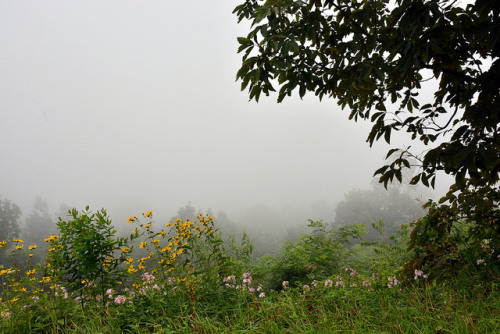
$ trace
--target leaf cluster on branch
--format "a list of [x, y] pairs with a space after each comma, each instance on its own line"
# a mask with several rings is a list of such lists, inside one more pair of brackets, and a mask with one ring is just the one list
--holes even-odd
[[[493, 185], [499, 180], [500, 162], [500, 82], [499, 78], [500, 62], [500, 3], [492, 0], [479, 0], [464, 7], [453, 1], [396, 0], [353, 1], [341, 0], [247, 0], [233, 10], [240, 20], [251, 20], [252, 26], [247, 36], [238, 38], [240, 45], [238, 51], [243, 54], [242, 65], [237, 74], [242, 90], [248, 90], [250, 99], [258, 101], [261, 95], [277, 91], [279, 102], [296, 90], [301, 98], [309, 91], [320, 98], [335, 98], [343, 109], [348, 106], [352, 120], [365, 119], [372, 121], [373, 127], [366, 140], [371, 144], [383, 137], [389, 144], [393, 131], [405, 131], [430, 148], [416, 155], [407, 148], [390, 150], [387, 157], [393, 157], [392, 162], [377, 170], [376, 174], [385, 185], [396, 178], [401, 182], [403, 168], [411, 168], [411, 161], [417, 161], [420, 169], [411, 182], [434, 186], [437, 171], [442, 171], [455, 177], [457, 185], [464, 186], [467, 177], [481, 180], [482, 185]], [[422, 96], [422, 89], [433, 78], [439, 83], [433, 98]]]

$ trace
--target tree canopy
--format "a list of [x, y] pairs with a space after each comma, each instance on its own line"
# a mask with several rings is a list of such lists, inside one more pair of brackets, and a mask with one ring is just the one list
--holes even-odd
[[[435, 234], [449, 234], [453, 222], [465, 218], [474, 224], [468, 230], [478, 243], [489, 240], [499, 246], [500, 224], [500, 192], [498, 188], [500, 169], [500, 1], [478, 0], [466, 4], [453, 0], [245, 0], [233, 10], [239, 21], [249, 20], [252, 25], [247, 36], [238, 38], [242, 64], [236, 76], [241, 82], [241, 88], [248, 91], [250, 99], [258, 101], [262, 93], [277, 92], [278, 103], [296, 91], [301, 98], [308, 92], [320, 98], [334, 98], [342, 108], [349, 108], [351, 120], [363, 119], [371, 121], [373, 125], [367, 139], [370, 145], [382, 138], [389, 143], [395, 130], [409, 132], [412, 142], [424, 143], [426, 150], [414, 152], [411, 146], [389, 149], [387, 163], [374, 173], [385, 186], [396, 179], [401, 182], [404, 170], [417, 167], [417, 173], [409, 183], [434, 187], [437, 172], [443, 172], [455, 178], [455, 183], [440, 201], [442, 210], [427, 206], [439, 218], [426, 220], [414, 236], [414, 241], [421, 239], [421, 244], [429, 243]], [[423, 92], [428, 86], [434, 90], [434, 96], [426, 96]]]
[[19, 225], [19, 220], [22, 214], [21, 210], [18, 205], [14, 203], [7, 199], [0, 199], [0, 241], [6, 241], [15, 238], [19, 237], [20, 230]]
[[371, 223], [378, 223], [381, 219], [384, 223], [386, 237], [393, 234], [400, 229], [402, 224], [408, 224], [424, 216], [425, 212], [416, 200], [403, 187], [392, 186], [386, 191], [379, 183], [373, 183], [371, 189], [354, 189], [345, 194], [344, 199], [336, 205], [334, 225], [340, 227], [355, 224], [364, 224], [368, 232], [367, 236], [363, 237], [365, 241], [371, 241], [380, 240], [380, 232], [372, 228]]
[[[464, 185], [467, 176], [489, 185], [498, 182], [500, 167], [500, 138], [499, 134], [500, 104], [499, 56], [500, 50], [500, 6], [497, 1], [479, 0], [463, 8], [454, 1], [396, 0], [391, 7], [388, 0], [361, 1], [333, 0], [269, 0], [265, 1], [248, 0], [234, 9], [239, 21], [247, 19], [253, 23], [248, 36], [238, 38], [240, 45], [238, 51], [243, 53], [243, 63], [236, 76], [242, 83], [242, 90], [248, 89], [250, 98], [258, 101], [261, 93], [268, 95], [279, 87], [278, 103], [296, 90], [301, 98], [309, 91], [321, 98], [334, 97], [342, 108], [349, 107], [351, 119], [369, 119], [374, 124], [367, 140], [371, 145], [382, 137], [389, 143], [392, 132], [404, 130], [431, 148], [420, 155], [406, 149], [389, 151], [388, 156], [395, 156], [392, 162], [377, 171], [385, 185], [395, 178], [401, 180], [401, 170], [410, 167], [410, 157], [416, 158], [421, 169], [412, 182], [434, 185], [436, 171], [443, 171], [456, 177], [457, 184]], [[432, 100], [422, 98], [421, 90], [433, 77], [439, 84]]]

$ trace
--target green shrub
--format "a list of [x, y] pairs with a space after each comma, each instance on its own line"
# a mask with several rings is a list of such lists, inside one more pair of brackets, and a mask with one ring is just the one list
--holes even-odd
[[346, 264], [346, 260], [352, 252], [349, 247], [355, 239], [360, 239], [366, 232], [362, 225], [353, 225], [342, 227], [337, 230], [328, 229], [326, 224], [321, 221], [317, 221], [309, 220], [308, 228], [312, 229], [312, 233], [308, 234], [303, 234], [295, 243], [289, 242], [285, 242], [281, 254], [276, 258], [264, 257], [260, 266], [259, 274], [267, 280], [270, 288], [279, 289], [283, 281], [288, 281], [293, 285], [300, 282], [304, 282], [327, 277], [337, 271], [341, 270], [342, 266]]
[[104, 209], [95, 213], [90, 212], [88, 206], [81, 213], [74, 209], [69, 212], [73, 220], [64, 221], [60, 217], [57, 225], [61, 235], [49, 238], [52, 248], [48, 250], [50, 254], [47, 259], [53, 277], [53, 281], [61, 284], [71, 293], [76, 292], [80, 295], [80, 299], [83, 307], [85, 296], [93, 298], [100, 296], [104, 302], [105, 290], [116, 287], [124, 273], [120, 265], [125, 259], [124, 252], [116, 256], [120, 248], [127, 245], [127, 238], [115, 238], [116, 231], [112, 225], [107, 213]]

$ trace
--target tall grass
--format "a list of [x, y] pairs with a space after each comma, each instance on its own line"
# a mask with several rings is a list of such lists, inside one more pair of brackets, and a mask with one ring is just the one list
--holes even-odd
[[[311, 224], [315, 229], [311, 235], [306, 235], [294, 244], [287, 243], [279, 257], [261, 262], [250, 262], [250, 257], [233, 243], [225, 243], [214, 228], [210, 217], [199, 216], [197, 222], [180, 221], [167, 223], [168, 230], [154, 229], [151, 212], [144, 214], [145, 224], [135, 217], [128, 219], [137, 225], [126, 247], [121, 242], [106, 261], [113, 264], [113, 271], [98, 267], [99, 273], [86, 271], [77, 262], [71, 272], [77, 271], [80, 282], [69, 284], [70, 274], [61, 275], [58, 271], [61, 261], [72, 258], [63, 252], [76, 252], [78, 247], [57, 244], [63, 238], [55, 236], [47, 238], [52, 247], [46, 262], [36, 265], [30, 262], [37, 247], [26, 245], [18, 239], [0, 244], [11, 254], [11, 263], [0, 268], [0, 333], [285, 333], [491, 333], [500, 332], [498, 279], [479, 283], [472, 274], [442, 285], [426, 280], [425, 272], [415, 271], [415, 278], [402, 284], [394, 258], [402, 258], [397, 243], [380, 246], [369, 267], [365, 257], [374, 251], [353, 253], [354, 248], [346, 244], [350, 235], [327, 232], [320, 223]], [[325, 258], [325, 249], [338, 254], [331, 254], [335, 261]], [[378, 262], [383, 270], [378, 273], [371, 273]], [[104, 280], [100, 275], [114, 275], [114, 281]], [[479, 263], [478, 270], [488, 270], [488, 264]], [[106, 283], [107, 290], [92, 288]], [[352, 233], [359, 235], [359, 230], [354, 228]]]

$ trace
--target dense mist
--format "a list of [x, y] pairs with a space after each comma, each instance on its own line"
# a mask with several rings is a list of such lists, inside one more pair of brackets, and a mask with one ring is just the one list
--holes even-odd
[[[320, 102], [312, 95], [301, 100], [294, 97], [278, 105], [274, 97], [262, 98], [260, 103], [250, 102], [234, 78], [242, 56], [237, 54], [236, 37], [246, 32], [246, 26], [238, 25], [232, 13], [233, 1], [186, 1], [92, 1], [78, 2], [56, 1], [0, 1], [0, 61], [0, 196], [20, 205], [25, 218], [30, 215], [38, 197], [46, 202], [48, 212], [54, 217], [61, 214], [60, 206], [82, 208], [88, 205], [95, 210], [105, 207], [116, 225], [126, 225], [126, 218], [153, 209], [157, 222], [164, 223], [178, 213], [178, 209], [192, 204], [196, 211], [212, 212], [229, 226], [246, 226], [261, 233], [254, 237], [265, 237], [265, 230], [293, 235], [311, 219], [334, 223], [336, 207], [351, 190], [371, 188], [373, 172], [382, 165], [388, 145], [380, 143], [371, 148], [365, 141], [371, 125], [348, 120], [348, 111], [342, 111], [332, 99]], [[400, 134], [393, 137], [393, 147], [406, 139]], [[441, 194], [448, 181], [441, 179], [437, 190]], [[427, 190], [422, 199], [436, 196]], [[413, 191], [412, 198], [423, 196]]]

